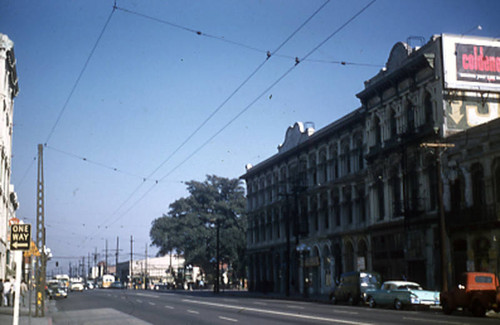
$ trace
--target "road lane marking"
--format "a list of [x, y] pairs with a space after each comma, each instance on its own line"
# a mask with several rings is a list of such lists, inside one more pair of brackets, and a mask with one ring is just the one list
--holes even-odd
[[[449, 321], [441, 321], [433, 319], [432, 318], [432, 323], [435, 324], [445, 324], [468, 325], [468, 323], [459, 322]], [[410, 317], [403, 317], [404, 320], [408, 320], [425, 322], [427, 323], [431, 320], [429, 319], [418, 318]]]
[[142, 303], [143, 301], [139, 299], [137, 299], [136, 300], [138, 303]]
[[150, 305], [154, 306], [157, 304], [153, 302], [148, 302]]
[[138, 296], [153, 298], [157, 298], [161, 297], [158, 295], [148, 294], [140, 293], [135, 294]]
[[306, 309], [302, 306], [288, 305], [286, 305], [287, 308], [296, 309], [302, 309], [300, 310]]
[[190, 313], [195, 314], [199, 314], [199, 312], [194, 310], [189, 310], [188, 308], [187, 312]]
[[261, 305], [266, 306], [267, 304], [268, 303], [260, 302], [254, 302], [254, 304], [259, 305]]
[[248, 307], [232, 305], [228, 305], [201, 301], [186, 299], [181, 300], [185, 302], [196, 304], [211, 306], [229, 309], [237, 309], [241, 312], [245, 311], [250, 312], [278, 315], [281, 316], [310, 320], [315, 321], [323, 321], [333, 323], [345, 324], [354, 325], [371, 325], [375, 323], [351, 321], [335, 318], [330, 318], [301, 314], [294, 314], [290, 313], [264, 309], [260, 309]]
[[172, 309], [173, 311], [174, 307], [167, 305], [165, 305], [165, 308], [170, 309]]
[[238, 320], [236, 319], [225, 317], [223, 316], [219, 316], [219, 319], [228, 321], [233, 322], [238, 322]]

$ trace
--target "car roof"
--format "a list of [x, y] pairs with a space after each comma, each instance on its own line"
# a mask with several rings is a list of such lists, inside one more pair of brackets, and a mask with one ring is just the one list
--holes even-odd
[[386, 284], [394, 284], [398, 286], [411, 285], [415, 286], [419, 286], [421, 285], [415, 282], [403, 281], [387, 281], [383, 283]]

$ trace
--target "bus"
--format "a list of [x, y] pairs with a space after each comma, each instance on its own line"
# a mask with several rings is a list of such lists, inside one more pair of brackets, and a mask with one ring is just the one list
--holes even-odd
[[108, 274], [106, 274], [102, 276], [102, 288], [109, 288], [111, 284], [115, 281], [115, 279], [114, 275]]
[[70, 279], [68, 275], [66, 274], [58, 274], [60, 275], [56, 275], [52, 278], [59, 280], [58, 281], [63, 283], [64, 289], [65, 287], [67, 291], [69, 289]]

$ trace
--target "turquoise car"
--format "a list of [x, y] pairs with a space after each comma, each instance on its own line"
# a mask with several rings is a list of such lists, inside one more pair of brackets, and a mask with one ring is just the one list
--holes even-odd
[[422, 288], [418, 283], [405, 281], [385, 281], [379, 289], [366, 290], [368, 305], [373, 308], [378, 305], [383, 306], [393, 306], [396, 310], [400, 310], [408, 306], [440, 306], [440, 291], [433, 291], [423, 290]]

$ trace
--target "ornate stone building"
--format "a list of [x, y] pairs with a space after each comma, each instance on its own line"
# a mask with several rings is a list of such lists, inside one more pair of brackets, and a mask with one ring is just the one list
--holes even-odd
[[[498, 272], [498, 246], [499, 210], [496, 206], [500, 185], [500, 145], [500, 133], [478, 131], [486, 141], [473, 143], [462, 137], [475, 132], [474, 126], [499, 118], [500, 66], [500, 48], [490, 39], [439, 34], [421, 47], [413, 48], [404, 43], [398, 43], [393, 47], [385, 68], [365, 84], [364, 90], [357, 95], [363, 106], [317, 132], [298, 123], [288, 129], [283, 144], [278, 147], [278, 153], [255, 166], [247, 165], [247, 172], [241, 177], [246, 181], [249, 219], [248, 242], [249, 268], [249, 285], [252, 290], [294, 293], [328, 294], [340, 273], [355, 270], [376, 270], [386, 279], [408, 278], [422, 283], [425, 287], [439, 289], [445, 276], [451, 282], [455, 273], [467, 269], [486, 269]], [[464, 209], [471, 206], [483, 207], [481, 219], [473, 219]], [[471, 223], [477, 228], [477, 235], [468, 235]], [[447, 217], [441, 219], [440, 208], [444, 206]], [[469, 172], [458, 174], [456, 165]], [[458, 255], [461, 259], [458, 266], [452, 263]], [[440, 182], [444, 185], [443, 195], [439, 195]], [[474, 255], [484, 248], [483, 257]], [[442, 261], [448, 261], [447, 267], [442, 268]], [[462, 213], [457, 221], [456, 209]], [[475, 159], [468, 152], [477, 152]], [[458, 205], [457, 196], [464, 200]], [[446, 231], [441, 233], [441, 223]], [[479, 154], [488, 151], [488, 156]]]
[[18, 206], [17, 197], [12, 184], [10, 183], [11, 171], [13, 120], [13, 113], [14, 99], [18, 93], [18, 83], [16, 69], [16, 62], [14, 54], [13, 43], [6, 35], [0, 34], [0, 135], [0, 279], [4, 279], [7, 275], [11, 275], [11, 270], [12, 262], [10, 256], [10, 249], [8, 239], [8, 234], [9, 228], [8, 221], [15, 216], [15, 211]]

